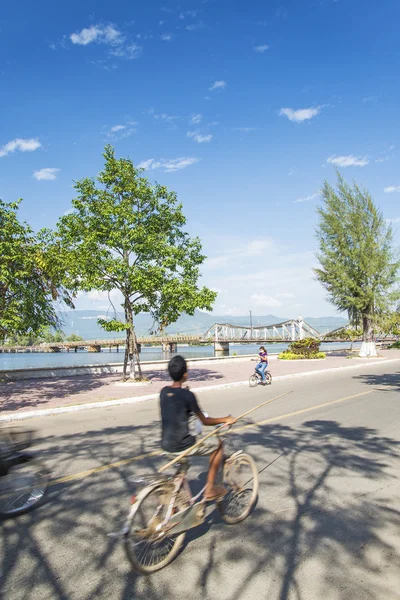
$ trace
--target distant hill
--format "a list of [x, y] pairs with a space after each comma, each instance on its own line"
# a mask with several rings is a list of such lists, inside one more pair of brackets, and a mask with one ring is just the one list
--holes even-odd
[[[76, 310], [63, 313], [60, 317], [63, 323], [62, 329], [66, 336], [76, 333], [86, 340], [97, 339], [124, 339], [124, 333], [105, 332], [97, 323], [97, 318], [105, 318], [106, 314], [100, 311], [86, 310]], [[167, 328], [167, 332], [193, 335], [205, 333], [215, 322], [246, 326], [249, 326], [249, 316], [219, 316], [202, 312], [197, 310], [194, 316], [182, 315], [176, 323]], [[304, 317], [306, 323], [323, 333], [336, 329], [347, 324], [347, 320], [341, 317], [322, 317], [318, 318]], [[155, 327], [150, 316], [146, 314], [139, 314], [134, 321], [138, 335], [148, 335]], [[274, 315], [260, 316], [254, 315], [253, 320], [253, 326], [269, 325], [287, 320], [291, 317], [278, 317]], [[118, 318], [123, 320], [123, 315], [119, 314]]]

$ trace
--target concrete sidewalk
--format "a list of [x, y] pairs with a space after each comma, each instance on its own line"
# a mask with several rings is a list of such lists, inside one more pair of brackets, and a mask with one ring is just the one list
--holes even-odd
[[[3, 383], [0, 384], [0, 412], [2, 417], [22, 416], [25, 412], [55, 409], [102, 402], [122, 401], [128, 399], [139, 401], [149, 396], [157, 395], [169, 380], [165, 365], [155, 368], [151, 365], [144, 365], [144, 371], [151, 383], [121, 383], [121, 375], [87, 375], [80, 377], [71, 377], [27, 380]], [[278, 361], [276, 356], [270, 357], [270, 370], [274, 380], [310, 375], [332, 369], [361, 368], [373, 371], [375, 364], [400, 359], [400, 350], [386, 350], [381, 352], [382, 359], [370, 359], [348, 358], [344, 356], [328, 356], [326, 360], [308, 361]], [[222, 361], [205, 361], [190, 367], [190, 389], [204, 390], [246, 384], [256, 365], [248, 357]]]

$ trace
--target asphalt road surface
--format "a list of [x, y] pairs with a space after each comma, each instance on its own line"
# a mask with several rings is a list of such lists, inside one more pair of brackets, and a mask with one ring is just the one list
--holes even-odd
[[[185, 549], [171, 565], [152, 577], [136, 576], [131, 570], [122, 545], [106, 535], [119, 529], [126, 516], [133, 487], [130, 478], [133, 474], [153, 472], [164, 460], [154, 454], [159, 444], [158, 408], [156, 401], [109, 409], [93, 410], [25, 422], [39, 431], [37, 450], [53, 471], [53, 482], [45, 504], [30, 514], [2, 524], [0, 548], [0, 584], [6, 600], [127, 600], [196, 599], [228, 600], [255, 599], [282, 600], [400, 600], [400, 514], [399, 510], [400, 388], [400, 362], [387, 365], [372, 362], [371, 373], [364, 369], [276, 383], [267, 388], [241, 388], [203, 393], [198, 397], [204, 409], [213, 416], [238, 414], [272, 396], [293, 389], [293, 393], [252, 414], [230, 438], [234, 448], [244, 448], [255, 458], [260, 474], [259, 502], [253, 514], [242, 524], [228, 527], [213, 511], [204, 525], [188, 534]], [[207, 465], [198, 458], [191, 471], [195, 487], [200, 485]]]

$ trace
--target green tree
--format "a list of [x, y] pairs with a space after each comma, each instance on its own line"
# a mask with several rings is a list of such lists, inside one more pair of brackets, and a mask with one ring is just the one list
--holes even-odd
[[80, 336], [74, 333], [71, 333], [66, 339], [66, 341], [73, 342], [83, 341], [83, 338]]
[[200, 267], [205, 260], [199, 238], [191, 238], [184, 230], [186, 220], [175, 193], [158, 184], [152, 186], [128, 158], [116, 159], [114, 149], [108, 145], [104, 150], [105, 167], [96, 179], [86, 178], [74, 184], [78, 197], [72, 201], [73, 212], [62, 217], [58, 223], [58, 238], [62, 246], [67, 273], [67, 284], [75, 290], [89, 291], [94, 289], [109, 292], [116, 289], [121, 293], [124, 321], [118, 320], [116, 309], [112, 320], [98, 320], [106, 331], [126, 331], [126, 348], [124, 366], [124, 379], [130, 363], [130, 378], [142, 377], [133, 318], [141, 312], [149, 312], [162, 329], [176, 320], [182, 312], [193, 314], [196, 308], [211, 309], [216, 294], [205, 287], [199, 287]]
[[338, 172], [337, 190], [333, 189], [329, 183], [325, 182], [322, 192], [323, 204], [318, 208], [319, 222], [317, 233], [319, 244], [319, 252], [317, 256], [321, 266], [315, 270], [317, 278], [327, 290], [330, 301], [340, 310], [348, 313], [351, 324], [361, 323], [363, 332], [363, 341], [360, 356], [376, 356], [375, 344], [373, 340], [374, 327], [380, 314], [384, 313], [398, 296], [398, 292], [395, 288], [400, 262], [392, 244], [392, 230], [366, 190], [361, 189], [355, 184], [349, 186]]
[[45, 230], [36, 235], [27, 223], [18, 221], [18, 211], [20, 202], [6, 203], [0, 200], [0, 341], [20, 335], [35, 336], [46, 326], [57, 326], [56, 302], [64, 302], [73, 308], [72, 300], [67, 290], [60, 284], [61, 270], [59, 255], [55, 251], [50, 232]]

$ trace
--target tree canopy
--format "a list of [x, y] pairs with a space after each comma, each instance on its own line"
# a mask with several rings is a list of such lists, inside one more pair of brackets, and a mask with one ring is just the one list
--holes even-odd
[[193, 314], [196, 308], [210, 310], [216, 294], [207, 288], [198, 286], [200, 267], [205, 259], [200, 241], [197, 237], [191, 238], [185, 230], [186, 218], [174, 192], [159, 184], [151, 185], [129, 158], [116, 159], [114, 150], [109, 144], [104, 151], [105, 167], [96, 178], [86, 178], [75, 183], [77, 198], [72, 201], [73, 212], [62, 217], [58, 222], [57, 235], [61, 245], [66, 268], [66, 285], [72, 289], [88, 291], [95, 289], [107, 292], [119, 290], [125, 317], [124, 323], [117, 319], [115, 310], [113, 319], [98, 321], [108, 331], [126, 330], [127, 340], [124, 375], [129, 357], [131, 366], [131, 376], [136, 376], [135, 362], [139, 363], [133, 317], [141, 312], [151, 313], [161, 330], [176, 320], [182, 312]]
[[39, 334], [46, 327], [57, 327], [56, 302], [64, 302], [73, 309], [72, 299], [65, 287], [61, 286], [61, 273], [62, 267], [59, 261], [59, 254], [55, 250], [50, 232], [44, 230], [36, 236], [30, 226], [18, 219], [18, 211], [20, 202], [6, 203], [0, 200], [0, 339], [4, 340], [11, 336]]
[[323, 203], [318, 209], [319, 221], [317, 236], [319, 243], [319, 251], [317, 255], [320, 265], [315, 271], [317, 278], [327, 290], [329, 300], [341, 311], [347, 311], [351, 324], [362, 324], [364, 343], [372, 343], [373, 327], [378, 316], [386, 312], [398, 296], [396, 285], [400, 263], [392, 242], [392, 230], [374, 203], [369, 193], [355, 184], [349, 186], [338, 172], [337, 191], [326, 181], [322, 191]]

